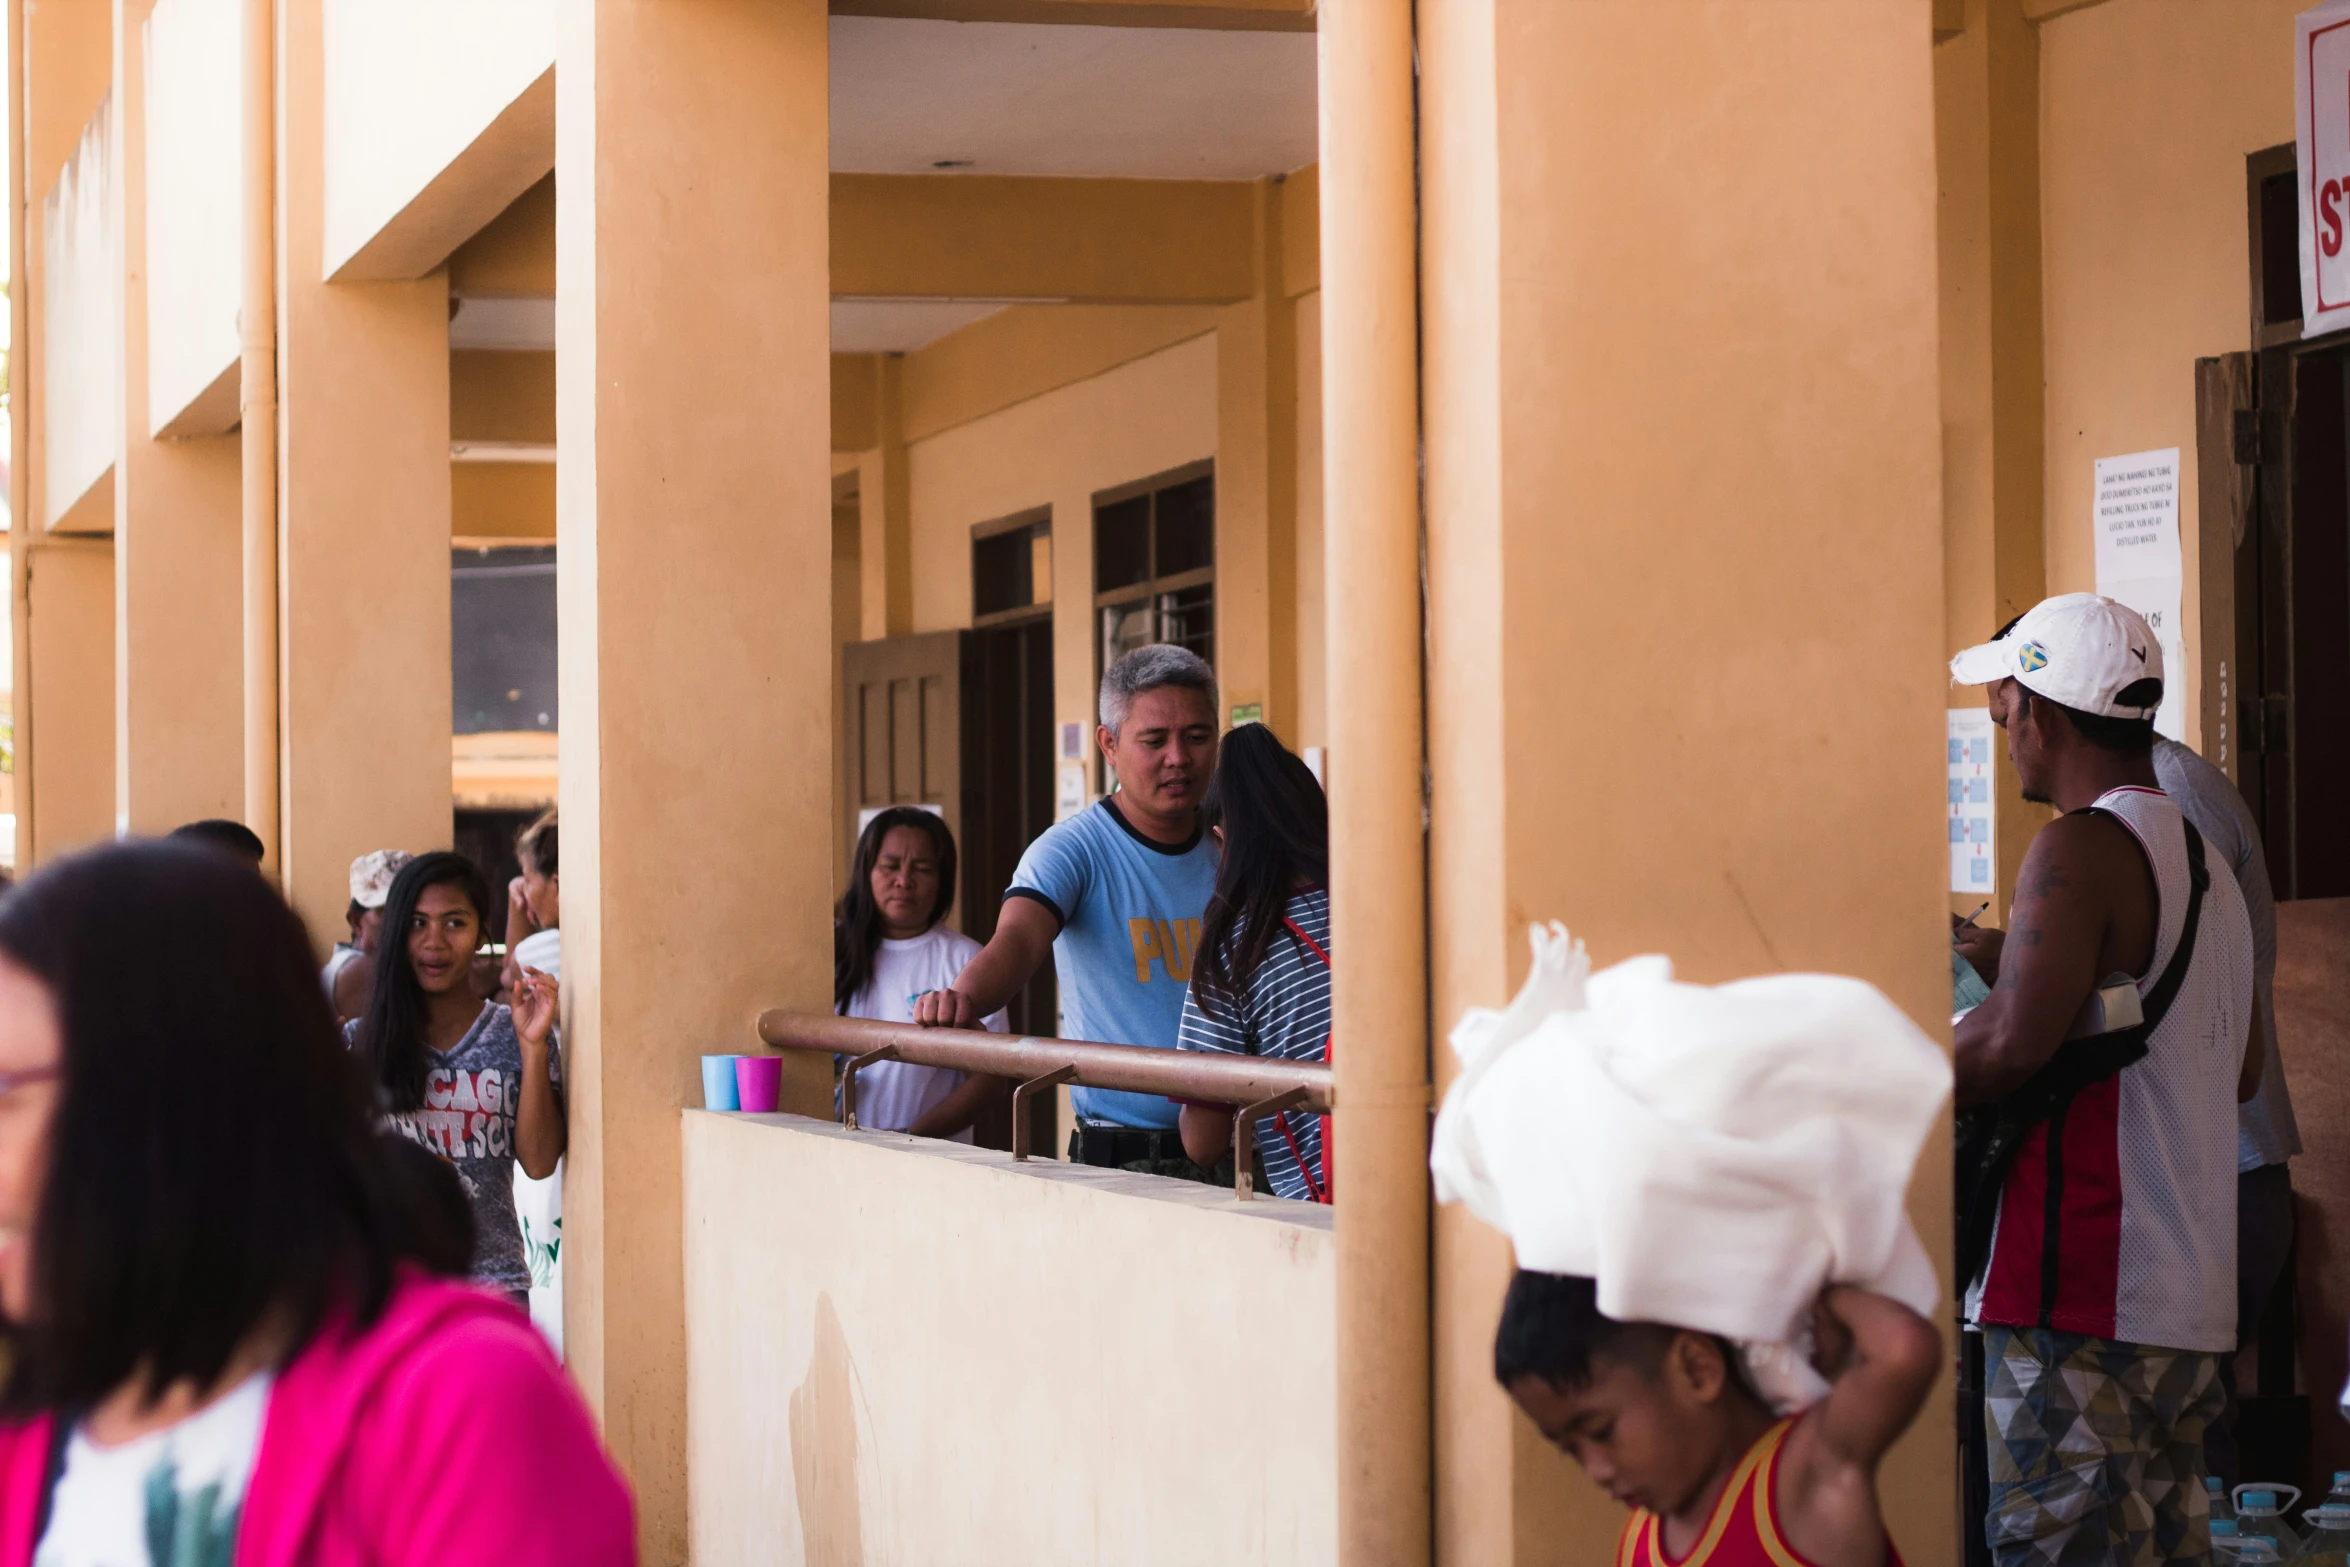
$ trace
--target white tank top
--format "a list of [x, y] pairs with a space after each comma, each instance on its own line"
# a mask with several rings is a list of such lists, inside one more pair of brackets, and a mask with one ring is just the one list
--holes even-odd
[[[2188, 972], [2143, 1059], [2082, 1091], [2060, 1115], [2030, 1134], [2005, 1180], [1988, 1264], [1970, 1294], [1971, 1317], [1989, 1325], [2044, 1327], [2127, 1343], [2229, 1353], [2236, 1345], [2236, 1086], [2250, 1025], [2254, 974], [2252, 936], [2241, 893], [2224, 858], [2205, 853], [2209, 881]], [[2183, 816], [2160, 790], [2132, 786], [2110, 791], [2093, 804], [2132, 831], [2152, 868], [2159, 902], [2156, 951], [2137, 983], [2142, 998], [2154, 989], [2183, 934], [2191, 887]]]

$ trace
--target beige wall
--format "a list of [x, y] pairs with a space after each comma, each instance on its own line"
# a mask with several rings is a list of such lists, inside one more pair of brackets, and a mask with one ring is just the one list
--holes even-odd
[[1280, 733], [1295, 743], [1297, 695], [1297, 375], [1296, 318], [1284, 289], [1283, 244], [1287, 181], [1266, 179], [1253, 185], [1255, 223], [1253, 296], [1221, 311], [1216, 333], [1218, 421], [1215, 546], [1218, 569], [1216, 659], [1226, 712], [1251, 705]]
[[[1587, 939], [1597, 964], [1662, 951], [1693, 981], [1814, 968], [1866, 977], [1936, 1033], [1948, 1015], [1939, 768], [1944, 699], [1934, 126], [1928, 7], [1850, 0], [1805, 5], [1465, 0], [1421, 10], [1431, 654], [1428, 707], [1434, 791], [1430, 862], [1436, 1020], [1505, 1001], [1524, 964], [1526, 921], [1556, 916]], [[1492, 1385], [1488, 1358], [1507, 1251], [1455, 1209], [1439, 1218], [1436, 1299], [1439, 1558], [1459, 1562], [1600, 1560], [1623, 1514], [1554, 1458]], [[1947, 1384], [1888, 1463], [1881, 1485], [1903, 1554], [1915, 1564], [1955, 1561], [1951, 1407]], [[1911, 1206], [1936, 1255], [1949, 1235], [1946, 1150], [1927, 1150]]]
[[169, 136], [152, 135], [148, 27], [141, 24], [149, 0], [120, 0], [114, 104], [120, 133], [114, 214], [121, 237], [117, 278], [122, 359], [115, 531], [115, 808], [119, 825], [136, 834], [155, 835], [191, 820], [243, 814], [240, 457], [237, 439], [222, 434], [159, 441], [150, 432], [148, 387], [155, 318], [179, 301], [152, 298], [148, 263], [159, 253], [148, 229], [155, 180], [174, 176], [153, 166], [149, 155]]
[[1295, 612], [1297, 711], [1294, 734], [1284, 731], [1284, 738], [1297, 748], [1327, 745], [1325, 548], [1323, 500], [1321, 370], [1321, 295], [1317, 288], [1292, 301], [1297, 359], [1296, 390], [1296, 545]]
[[[556, 434], [556, 358], [552, 351], [455, 350], [449, 354], [450, 436], [453, 443], [489, 442], [553, 447]], [[527, 539], [552, 541], [556, 533], [556, 476], [553, 462], [466, 461], [450, 463], [452, 533], [458, 540]]]
[[467, 545], [500, 540], [555, 541], [557, 518], [557, 474], [553, 462], [466, 462], [449, 464], [451, 537]]
[[[2039, 130], [2039, 29], [2024, 17], [2021, 0], [1967, 0], [1958, 8], [1962, 28], [1934, 46], [1937, 139], [1946, 646], [1951, 650], [1979, 643], [2046, 595], [2047, 585], [2043, 521], [2045, 424]], [[1995, 868], [1986, 923], [2003, 923], [2023, 855], [2049, 810], [2025, 802], [2004, 745], [1996, 743]], [[1951, 909], [1963, 917], [1977, 912], [1983, 893], [1949, 893]], [[1949, 706], [1981, 706], [1980, 688], [1951, 688]]]
[[30, 772], [31, 817], [19, 823], [19, 866], [36, 864], [113, 837], [115, 828], [114, 703], [115, 690], [114, 561], [109, 539], [28, 540], [18, 535], [18, 548], [28, 548], [27, 664], [16, 676], [20, 712], [29, 707], [38, 713], [37, 744], [19, 749], [19, 766]]
[[[1058, 721], [1092, 725], [1096, 701], [1099, 625], [1093, 604], [1092, 494], [1215, 455], [1218, 435], [1216, 342], [1210, 333], [910, 444], [914, 631], [968, 626], [971, 612], [970, 526], [1045, 504], [1053, 509], [1055, 704]], [[1219, 603], [1225, 576], [1219, 564]]]
[[94, 493], [114, 462], [121, 422], [121, 348], [117, 282], [119, 236], [114, 192], [116, 131], [110, 102], [90, 118], [71, 156], [41, 200], [41, 335], [37, 369], [40, 392], [44, 503], [40, 523], [84, 533], [112, 531], [112, 492]]
[[[17, 747], [18, 864], [23, 867], [112, 828], [112, 585], [98, 595], [93, 564], [59, 560], [44, 589], [33, 585], [48, 544], [37, 525], [46, 517], [44, 390], [46, 373], [43, 202], [106, 98], [112, 78], [111, 5], [32, 5], [10, 0], [16, 80], [22, 90], [11, 127], [9, 189], [22, 222], [12, 225], [9, 370], [12, 387], [10, 498], [17, 527], [10, 533], [13, 674], [11, 700]], [[48, 801], [38, 787], [45, 778], [68, 797]], [[33, 605], [46, 601], [48, 621], [36, 629]], [[44, 732], [56, 739], [45, 759], [40, 748]], [[45, 692], [55, 711], [40, 710]], [[64, 661], [44, 670], [43, 657]]]
[[684, 1122], [692, 1552], [700, 1567], [835, 1563], [1330, 1563], [1335, 1547], [1334, 1272], [1328, 1210], [1264, 1200], [1245, 1206], [1212, 1189], [893, 1136], [844, 1132], [828, 1123], [686, 1112]]
[[328, 171], [321, 275], [378, 278], [412, 277], [438, 263], [549, 171], [553, 160], [554, 0], [407, 0], [389, 7], [372, 0], [325, 0], [323, 73], [327, 105], [323, 138]]
[[2093, 589], [2092, 483], [2095, 458], [2169, 446], [2181, 448], [2180, 529], [2184, 561], [2188, 739], [2201, 742], [2198, 485], [2193, 360], [2251, 346], [2245, 154], [2293, 140], [2293, 20], [2301, 0], [2111, 0], [2048, 22], [2040, 28], [2041, 132], [2047, 370], [2047, 587], [2052, 592]]
[[446, 279], [438, 273], [416, 282], [329, 284], [323, 263], [325, 187], [322, 12], [329, 0], [280, 0], [284, 137], [280, 164], [279, 351], [281, 862], [289, 896], [319, 939], [342, 928], [351, 858], [387, 846], [417, 851], [446, 845], [450, 838], [449, 401]]
[[224, 434], [238, 419], [242, 234], [235, 216], [242, 202], [240, 15], [236, 0], [156, 0], [137, 45], [145, 104], [144, 258], [148, 311], [147, 384], [134, 400], [140, 433]]

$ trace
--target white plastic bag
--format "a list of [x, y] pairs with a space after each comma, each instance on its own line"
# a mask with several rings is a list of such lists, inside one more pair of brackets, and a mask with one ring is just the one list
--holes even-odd
[[1783, 1410], [1812, 1401], [1825, 1387], [1806, 1359], [1811, 1307], [1826, 1283], [1858, 1283], [1933, 1315], [1941, 1287], [1903, 1207], [1911, 1170], [1951, 1088], [1944, 1051], [1874, 987], [1846, 976], [1785, 974], [1712, 987], [1676, 983], [1667, 958], [1641, 956], [1592, 976], [1585, 951], [1555, 925], [1534, 930], [1534, 969], [1507, 1012], [1471, 1011], [1451, 1037], [1462, 1067], [1438, 1118], [1431, 1160], [1439, 1200], [1460, 1202], [1512, 1238], [1521, 1267], [1595, 1278], [1600, 1309], [1617, 1320], [1666, 1322], [1740, 1342], [1758, 1386]]

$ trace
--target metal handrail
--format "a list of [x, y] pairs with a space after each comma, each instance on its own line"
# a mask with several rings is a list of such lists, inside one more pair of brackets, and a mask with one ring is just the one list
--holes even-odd
[[1245, 1200], [1253, 1189], [1249, 1150], [1258, 1119], [1292, 1109], [1326, 1113], [1336, 1108], [1334, 1082], [1329, 1065], [1287, 1059], [1181, 1051], [1076, 1040], [1005, 1035], [966, 1029], [930, 1029], [777, 1009], [762, 1013], [756, 1026], [759, 1037], [771, 1047], [849, 1056], [841, 1086], [841, 1124], [856, 1129], [856, 1073], [884, 1059], [1014, 1079], [1013, 1134], [1015, 1160], [1029, 1158], [1026, 1105], [1031, 1093], [1061, 1083], [1234, 1105], [1235, 1193]]

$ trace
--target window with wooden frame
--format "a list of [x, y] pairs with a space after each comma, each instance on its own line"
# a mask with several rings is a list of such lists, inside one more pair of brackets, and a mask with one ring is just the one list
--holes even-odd
[[1100, 626], [1100, 656], [1103, 669], [1134, 648], [1161, 642], [1185, 647], [1214, 664], [1214, 485], [1212, 460], [1205, 460], [1094, 496], [1095, 600]]
[[972, 553], [973, 627], [980, 628], [1023, 620], [1048, 611], [1052, 600], [1052, 549], [1050, 508], [1041, 508], [974, 526]]

